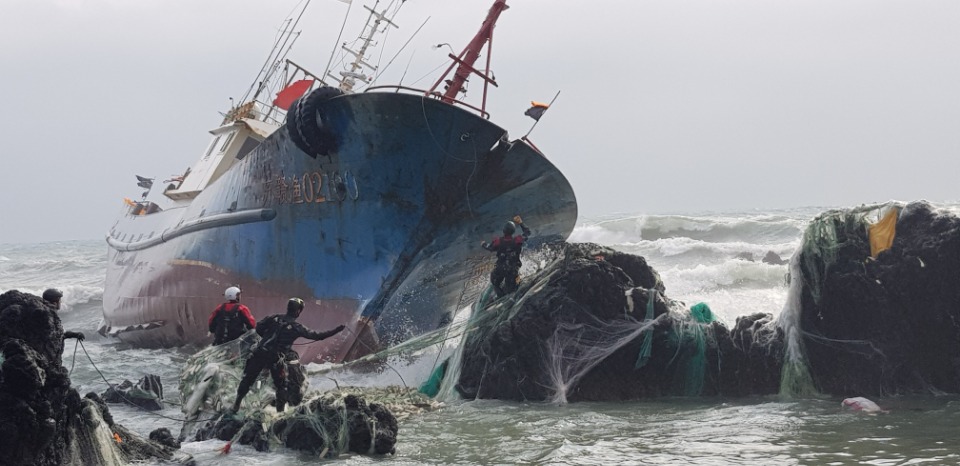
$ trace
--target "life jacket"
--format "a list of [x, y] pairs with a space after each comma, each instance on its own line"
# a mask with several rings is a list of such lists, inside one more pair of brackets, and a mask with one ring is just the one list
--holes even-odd
[[503, 236], [494, 239], [491, 246], [497, 253], [497, 266], [500, 267], [506, 266], [519, 268], [521, 264], [520, 256], [524, 239], [521, 235], [515, 236]]
[[214, 344], [221, 344], [238, 338], [246, 332], [248, 324], [245, 318], [239, 311], [240, 307], [240, 303], [223, 303], [216, 309], [220, 318], [217, 325]]

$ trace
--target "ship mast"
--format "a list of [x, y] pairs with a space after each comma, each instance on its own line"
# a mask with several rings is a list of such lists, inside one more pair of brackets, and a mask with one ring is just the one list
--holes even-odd
[[256, 101], [262, 92], [267, 89], [268, 85], [272, 82], [273, 76], [282, 60], [288, 55], [300, 33], [296, 29], [300, 21], [310, 4], [310, 0], [306, 0], [295, 20], [288, 18], [285, 22], [283, 29], [277, 38], [273, 48], [267, 58], [261, 70], [250, 87], [241, 100], [241, 103], [245, 103], [252, 92], [254, 93], [250, 101]]
[[343, 49], [355, 57], [353, 62], [349, 65], [348, 70], [339, 72], [342, 78], [341, 80], [328, 72], [329, 76], [340, 83], [340, 89], [346, 92], [351, 92], [355, 85], [358, 79], [365, 83], [370, 79], [361, 72], [363, 67], [369, 68], [372, 72], [378, 68], [372, 65], [363, 60], [367, 51], [373, 41], [374, 36], [378, 33], [381, 23], [385, 22], [386, 24], [397, 28], [398, 26], [385, 16], [387, 8], [378, 14], [375, 10], [380, 1], [378, 0], [373, 9], [364, 6], [370, 13], [361, 38], [362, 44], [359, 50], [355, 51], [347, 47], [345, 42], [342, 46]]
[[[470, 74], [476, 74], [484, 80], [484, 86], [481, 110], [485, 112], [485, 107], [488, 88], [490, 84], [497, 86], [496, 82], [490, 75], [490, 63], [492, 52], [492, 40], [493, 30], [500, 15], [505, 9], [509, 8], [505, 0], [496, 0], [490, 10], [480, 29], [472, 40], [458, 56], [449, 55], [453, 62], [428, 92], [428, 94], [434, 94], [439, 85], [445, 81], [447, 85], [441, 100], [452, 103], [461, 91]], [[486, 44], [488, 48], [486, 66], [483, 72], [476, 69], [474, 64]], [[451, 79], [446, 79], [453, 67], [459, 63], [459, 66]]]

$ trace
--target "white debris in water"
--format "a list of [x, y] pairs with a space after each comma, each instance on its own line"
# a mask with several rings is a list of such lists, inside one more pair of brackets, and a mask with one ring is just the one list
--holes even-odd
[[841, 406], [849, 408], [855, 411], [871, 414], [882, 413], [887, 412], [883, 410], [874, 402], [864, 397], [854, 397], [845, 399], [841, 402]]

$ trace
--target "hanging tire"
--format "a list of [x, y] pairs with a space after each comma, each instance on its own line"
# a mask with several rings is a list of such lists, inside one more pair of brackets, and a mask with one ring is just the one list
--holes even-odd
[[294, 144], [304, 152], [314, 158], [320, 155], [327, 155], [336, 150], [336, 138], [332, 131], [326, 126], [324, 112], [321, 107], [325, 101], [344, 94], [339, 88], [329, 87], [321, 87], [300, 98], [291, 105], [288, 111], [285, 125]]

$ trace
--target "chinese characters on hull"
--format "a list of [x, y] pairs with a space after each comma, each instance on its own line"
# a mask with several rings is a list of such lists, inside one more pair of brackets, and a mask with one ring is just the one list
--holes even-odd
[[293, 175], [287, 176], [282, 173], [265, 182], [265, 204], [295, 204], [337, 202], [348, 200], [357, 200], [359, 196], [359, 191], [356, 180], [350, 171], [346, 170], [342, 173], [335, 171], [324, 172], [320, 171], [307, 172], [299, 175]]

